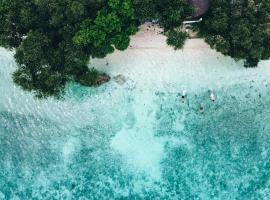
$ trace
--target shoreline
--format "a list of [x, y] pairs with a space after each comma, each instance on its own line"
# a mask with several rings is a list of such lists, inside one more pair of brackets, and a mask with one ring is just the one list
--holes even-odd
[[185, 44], [184, 49], [176, 51], [171, 47], [166, 44], [166, 36], [160, 34], [163, 30], [156, 25], [152, 25], [149, 23], [142, 25], [136, 35], [132, 36], [129, 48], [124, 51], [116, 51], [103, 59], [96, 59], [90, 60], [90, 67], [94, 67], [100, 71], [104, 72], [113, 78], [118, 75], [122, 75], [127, 79], [129, 79], [136, 83], [139, 88], [146, 89], [159, 89], [168, 88], [173, 91], [176, 86], [181, 89], [197, 90], [203, 88], [217, 89], [226, 86], [230, 86], [248, 81], [264, 78], [270, 78], [270, 69], [266, 66], [270, 65], [270, 61], [261, 61], [257, 68], [244, 68], [243, 61], [237, 62], [231, 58], [215, 51], [202, 39], [188, 39]]

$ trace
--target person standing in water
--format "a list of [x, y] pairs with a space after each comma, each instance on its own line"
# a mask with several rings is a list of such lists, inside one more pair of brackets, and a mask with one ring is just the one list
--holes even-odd
[[216, 101], [216, 97], [214, 93], [212, 93], [214, 92], [210, 90], [210, 99], [213, 103], [214, 102]]
[[186, 91], [184, 89], [180, 98], [180, 100], [183, 104], [185, 101]]

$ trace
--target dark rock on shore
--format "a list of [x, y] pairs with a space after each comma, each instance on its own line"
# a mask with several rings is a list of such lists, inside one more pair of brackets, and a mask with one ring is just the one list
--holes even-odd
[[99, 86], [110, 81], [111, 77], [108, 75], [104, 73], [102, 74], [100, 74], [97, 79], [95, 85], [98, 86]]

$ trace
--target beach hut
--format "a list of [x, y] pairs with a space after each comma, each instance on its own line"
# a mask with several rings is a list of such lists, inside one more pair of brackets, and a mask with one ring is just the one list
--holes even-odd
[[192, 19], [198, 19], [204, 15], [208, 10], [210, 6], [210, 0], [189, 0], [193, 5], [195, 9], [195, 11], [192, 17]]
[[200, 22], [202, 21], [202, 17], [208, 10], [210, 6], [210, 0], [189, 0], [191, 4], [193, 4], [195, 10], [193, 15], [187, 19], [187, 20], [183, 22], [184, 28], [187, 28], [192, 25], [191, 24]]

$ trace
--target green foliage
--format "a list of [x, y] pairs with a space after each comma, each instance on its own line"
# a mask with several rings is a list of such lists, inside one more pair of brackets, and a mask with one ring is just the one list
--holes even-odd
[[188, 36], [189, 35], [185, 32], [173, 30], [172, 30], [168, 31], [168, 33], [167, 44], [174, 47], [175, 50], [182, 49]]
[[[150, 20], [157, 20], [168, 35], [167, 43], [177, 49], [182, 48], [187, 37], [187, 33], [175, 31], [182, 25], [183, 20], [193, 14], [193, 8], [188, 0], [69, 0], [0, 0], [0, 46], [16, 50], [15, 58], [19, 66], [13, 75], [14, 81], [24, 89], [35, 92], [38, 97], [56, 96], [61, 95], [68, 81], [75, 81], [84, 85], [95, 85], [101, 74], [94, 70], [90, 70], [87, 65], [90, 57], [102, 58], [116, 49], [124, 50], [129, 46], [130, 36], [136, 33], [138, 24]], [[200, 31], [212, 48], [226, 55], [231, 56], [236, 59], [245, 59], [245, 66], [250, 67], [256, 66], [260, 60], [269, 59], [270, 55], [270, 0], [250, 0], [234, 1], [216, 0], [211, 3], [211, 8], [200, 27]]]
[[244, 59], [246, 67], [255, 67], [260, 60], [269, 59], [270, 57], [270, 14], [270, 0], [254, 0], [232, 1], [216, 0], [212, 2], [211, 7], [208, 15], [201, 25], [200, 29], [210, 46], [225, 55], [229, 55], [237, 60]]
[[182, 23], [187, 17], [192, 16], [193, 12], [193, 8], [189, 1], [187, 0], [133, 0], [133, 2], [136, 8], [136, 14], [140, 20], [141, 21], [143, 22], [147, 20], [152, 20], [154, 19], [159, 21], [160, 25], [161, 25], [167, 30], [172, 30], [172, 29], [182, 25]]
[[134, 15], [134, 11], [130, 0], [108, 0], [108, 7], [105, 8], [99, 11], [95, 19], [94, 20], [88, 19], [85, 20], [73, 39], [73, 40], [77, 45], [81, 45], [95, 50], [90, 54], [94, 57], [102, 57], [109, 53], [113, 52], [115, 48], [119, 50], [124, 50], [128, 47], [129, 43], [129, 36], [133, 34], [137, 31], [135, 24]]
[[172, 46], [176, 49], [180, 49], [182, 48], [187, 37], [187, 33], [176, 31], [175, 29], [181, 26], [184, 20], [188, 17], [192, 16], [193, 12], [193, 7], [188, 0], [133, 0], [135, 7], [136, 15], [140, 22], [143, 22], [149, 20], [154, 20], [158, 21], [160, 25], [164, 28], [167, 36], [168, 36], [167, 41], [168, 45]]
[[189, 1], [187, 0], [160, 0], [157, 4], [157, 10], [159, 14], [160, 23], [164, 26], [165, 30], [171, 30], [182, 25], [182, 23], [187, 17], [192, 16], [193, 12], [193, 8]]
[[37, 97], [41, 98], [51, 96], [55, 96], [56, 94], [60, 95], [63, 91], [66, 81], [65, 77], [61, 74], [56, 72], [57, 73], [52, 74], [51, 72], [51, 68], [47, 66], [45, 66], [39, 71], [37, 71], [34, 75], [30, 69], [24, 66], [20, 66], [19, 69], [16, 70], [13, 75], [13, 79], [15, 83], [19, 85], [26, 90], [31, 91], [35, 91]]
[[135, 15], [140, 22], [140, 23], [144, 23], [145, 21], [149, 21], [159, 19], [159, 14], [157, 10], [157, 0], [133, 0], [133, 4], [135, 8]]
[[103, 57], [113, 52], [115, 48], [122, 50], [126, 49], [129, 44], [129, 36], [137, 31], [134, 16], [134, 11], [130, 0], [110, 0], [106, 1], [100, 0], [23, 0], [0, 0], [0, 45], [11, 49], [15, 48], [16, 52], [15, 57], [18, 64], [18, 68], [13, 75], [14, 82], [24, 89], [35, 92], [38, 97], [57, 96], [61, 95], [65, 86], [68, 81], [75, 81], [83, 84], [93, 85], [101, 75], [95, 71], [91, 70], [86, 66], [90, 57]]
[[[102, 58], [116, 49], [120, 50], [124, 50], [128, 47], [131, 35], [136, 33], [137, 29], [138, 21], [142, 22], [147, 19], [158, 19], [161, 25], [168, 29], [172, 29], [180, 25], [186, 16], [191, 16], [191, 7], [187, 0], [106, 0], [36, 0], [0, 0], [0, 46], [16, 50], [15, 58], [18, 64], [18, 68], [13, 75], [14, 81], [24, 89], [35, 92], [38, 97], [56, 96], [60, 95], [65, 87], [67, 81], [75, 81], [85, 85], [93, 85], [100, 76], [96, 71], [91, 70], [87, 67], [88, 59], [92, 57]], [[143, 13], [145, 9], [148, 13]]]
[[96, 70], [92, 68], [93, 69], [91, 69], [86, 73], [83, 74], [78, 81], [81, 85], [87, 86], [92, 85], [96, 85], [96, 82], [99, 76], [99, 72]]

